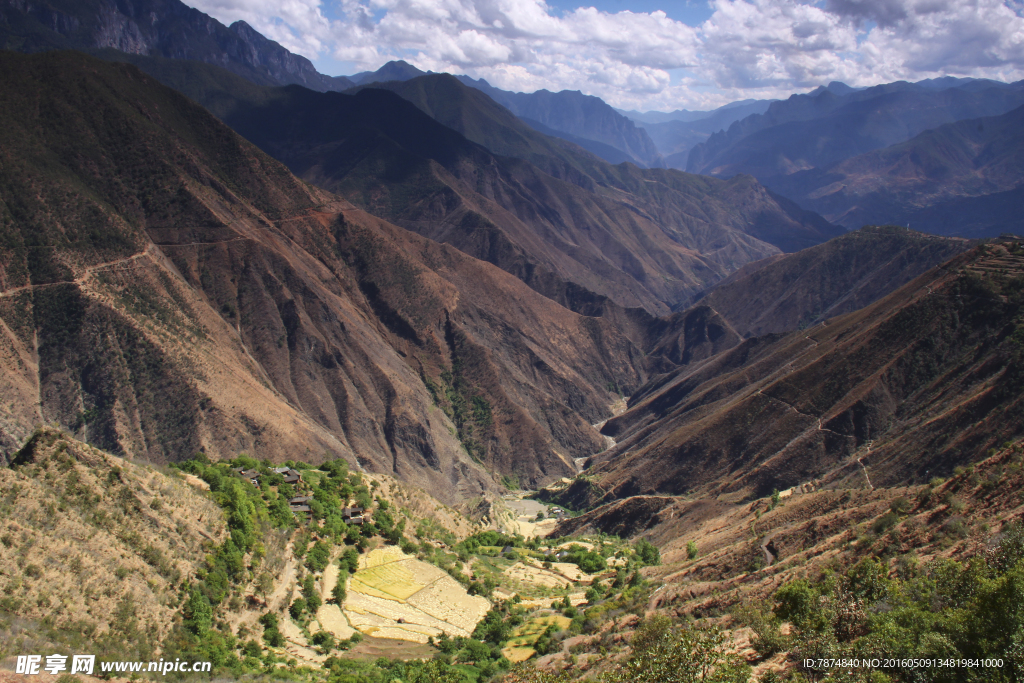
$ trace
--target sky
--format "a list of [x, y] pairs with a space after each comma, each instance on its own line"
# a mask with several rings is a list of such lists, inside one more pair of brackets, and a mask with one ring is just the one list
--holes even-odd
[[912, 81], [949, 75], [983, 77], [1009, 82], [1024, 79], [1024, 0], [603, 0], [582, 4], [568, 0], [329, 0], [183, 0], [228, 25], [240, 19], [292, 51], [310, 58], [323, 74], [344, 75], [376, 69], [392, 59], [402, 59], [424, 70], [468, 75], [509, 91], [580, 90], [620, 108], [641, 110], [710, 109], [740, 99], [784, 98], [836, 80], [856, 87], [900, 80]]

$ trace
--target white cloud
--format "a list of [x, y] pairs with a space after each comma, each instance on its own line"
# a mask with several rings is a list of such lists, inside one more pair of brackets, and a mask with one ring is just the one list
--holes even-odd
[[498, 87], [519, 91], [577, 89], [624, 108], [661, 109], [709, 107], [746, 97], [778, 97], [834, 80], [863, 86], [898, 79], [914, 80], [945, 75], [993, 77], [1004, 80], [1024, 79], [1024, 21], [1019, 0], [711, 0], [712, 16], [697, 28], [666, 17], [665, 13], [603, 12], [587, 6], [559, 15], [541, 0], [187, 0], [189, 4], [227, 23], [241, 19], [288, 48], [313, 59], [324, 54], [356, 65], [356, 70], [374, 69], [398, 57], [426, 70], [447, 71], [485, 78]]

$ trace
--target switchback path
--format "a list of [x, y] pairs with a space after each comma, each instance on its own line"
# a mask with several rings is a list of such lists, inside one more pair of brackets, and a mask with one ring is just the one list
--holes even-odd
[[61, 285], [72, 284], [81, 284], [98, 270], [112, 267], [138, 260], [138, 259], [150, 256], [154, 246], [151, 242], [143, 251], [130, 256], [86, 267], [82, 275], [73, 280], [48, 283], [31, 284], [21, 286], [0, 292], [0, 298], [13, 296], [19, 293], [36, 289]]

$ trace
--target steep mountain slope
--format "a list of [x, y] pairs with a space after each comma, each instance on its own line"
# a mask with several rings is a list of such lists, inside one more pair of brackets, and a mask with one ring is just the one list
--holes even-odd
[[970, 247], [966, 240], [941, 238], [890, 226], [886, 227], [867, 227], [799, 252], [750, 264], [714, 287], [698, 304], [715, 309], [737, 331], [746, 337], [787, 332], [814, 325], [823, 320], [861, 309]]
[[[848, 227], [872, 221], [887, 221], [905, 225], [912, 216], [924, 218], [920, 211], [937, 204], [1011, 191], [1024, 184], [1024, 106], [1001, 115], [960, 121], [929, 130], [905, 142], [849, 159], [827, 169], [795, 173], [775, 183], [780, 192]], [[1009, 225], [985, 209], [983, 200], [973, 203], [974, 216], [969, 228], [971, 236], [996, 236], [1024, 224]], [[948, 234], [945, 227], [917, 221], [913, 226], [931, 233]], [[941, 210], [930, 217], [932, 221], [946, 212]], [[987, 221], [993, 224], [987, 229], [983, 228]]]
[[839, 231], [822, 219], [768, 193], [749, 178], [720, 181], [675, 172], [605, 164], [592, 155], [530, 130], [500, 105], [443, 74], [385, 86], [405, 92], [428, 111], [466, 135], [537, 164], [496, 156], [381, 89], [362, 89], [354, 96], [315, 93], [301, 89], [261, 89], [206, 66], [207, 78], [194, 78], [195, 65], [136, 59], [140, 65], [208, 107], [239, 132], [285, 163], [304, 179], [341, 194], [371, 212], [503, 268], [543, 294], [577, 311], [597, 314], [605, 297], [626, 308], [641, 306], [653, 313], [667, 313], [669, 304], [716, 281], [741, 264], [776, 251], [818, 244]]
[[1021, 218], [1020, 208], [1024, 203], [1024, 187], [1018, 187], [1012, 190], [977, 196], [953, 199], [928, 206], [906, 215], [907, 224], [926, 226], [933, 233], [943, 235], [959, 235], [974, 238], [980, 238], [1006, 234], [1019, 235], [1024, 234], [1024, 225]]
[[308, 59], [294, 54], [258, 33], [244, 22], [237, 22], [227, 27], [207, 15], [176, 0], [47, 0], [28, 2], [20, 0], [1, 0], [0, 5], [0, 49], [30, 52], [58, 49], [88, 50], [113, 48], [126, 53], [195, 60], [219, 65], [254, 82], [269, 85], [299, 84], [320, 91], [345, 89], [353, 83], [344, 77], [330, 77], [318, 73]]
[[963, 119], [1002, 114], [1024, 104], [1024, 83], [1008, 84], [968, 80], [945, 88], [899, 82], [856, 91], [823, 89], [807, 95], [793, 95], [788, 100], [772, 103], [767, 112], [745, 118], [691, 150], [686, 170], [728, 177], [737, 173], [750, 173], [773, 188], [772, 179], [812, 168], [826, 168], [851, 157], [905, 141], [931, 128]]
[[40, 422], [53, 422], [112, 452], [157, 461], [180, 460], [202, 449], [214, 457], [247, 451], [259, 457], [321, 459], [326, 452], [424, 486], [444, 501], [465, 500], [494, 488], [499, 474], [529, 485], [574, 471], [571, 459], [599, 451], [604, 441], [589, 425], [608, 415], [614, 385], [632, 390], [644, 380], [638, 349], [605, 321], [574, 315], [492, 266], [374, 218], [334, 196], [306, 185], [202, 109], [129, 65], [103, 63], [72, 52], [27, 57], [2, 52], [0, 224], [5, 245], [0, 271], [4, 402], [0, 409], [0, 430], [6, 455]]
[[1024, 434], [1024, 396], [1021, 392], [1024, 286], [1024, 252], [1018, 243], [976, 248], [929, 272], [865, 309], [841, 316], [810, 330], [751, 339], [706, 361], [659, 376], [631, 397], [629, 411], [608, 421], [602, 432], [619, 440], [617, 447], [598, 456], [591, 477], [605, 499], [657, 493], [732, 494], [739, 499], [816, 480], [833, 482], [856, 476], [867, 466], [872, 485], [885, 486], [922, 481], [984, 456], [987, 449]]

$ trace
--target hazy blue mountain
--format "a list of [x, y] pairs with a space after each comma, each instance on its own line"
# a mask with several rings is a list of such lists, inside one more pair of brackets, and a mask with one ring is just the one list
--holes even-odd
[[268, 85], [298, 84], [319, 91], [342, 90], [352, 86], [346, 77], [331, 77], [319, 73], [308, 59], [292, 53], [277, 43], [264, 37], [244, 22], [236, 22], [228, 27], [209, 16], [176, 0], [42, 0], [30, 2], [15, 0], [0, 0], [0, 48], [22, 52], [36, 52], [58, 49], [74, 49], [86, 51], [108, 48], [131, 54], [199, 61], [218, 65], [259, 84]]
[[999, 116], [963, 120], [926, 131], [908, 141], [848, 159], [827, 169], [812, 169], [773, 180], [773, 187], [781, 193], [851, 229], [867, 223], [887, 222], [911, 226], [930, 233], [979, 237], [1024, 230], [1024, 220], [1019, 211], [1020, 188], [1024, 186], [1024, 105]]
[[773, 180], [799, 171], [828, 167], [851, 157], [905, 141], [927, 130], [957, 120], [1002, 114], [1024, 103], [1024, 82], [1008, 84], [970, 79], [954, 79], [920, 84], [898, 82], [857, 90], [836, 82], [805, 95], [794, 95], [786, 100], [772, 103], [764, 114], [752, 115], [732, 124], [727, 131], [716, 133], [690, 151], [687, 166], [688, 171], [727, 177], [740, 173], [748, 173], [771, 186]]
[[[545, 90], [529, 93], [514, 93], [493, 87], [483, 79], [475, 79], [465, 76], [458, 76], [459, 80], [465, 84], [480, 90], [521, 118], [537, 122], [552, 130], [611, 146], [628, 154], [633, 162], [643, 167], [657, 167], [663, 165], [658, 149], [645, 131], [599, 98], [582, 94], [578, 91], [563, 91], [555, 93]], [[615, 159], [605, 159], [615, 164]]]
[[653, 111], [641, 112], [633, 110], [622, 110], [616, 109], [617, 112], [629, 118], [642, 127], [652, 124], [666, 123], [671, 121], [688, 122], [693, 122], [715, 117], [728, 111], [738, 115], [734, 118], [730, 118], [728, 122], [742, 118], [752, 113], [763, 113], [774, 100], [766, 100], [746, 99], [732, 102], [712, 110], [692, 110], [680, 109], [669, 112]]
[[706, 112], [706, 116], [693, 120], [671, 120], [655, 123], [638, 123], [649, 135], [661, 154], [665, 157], [666, 166], [685, 170], [689, 151], [696, 145], [706, 141], [714, 133], [726, 129], [734, 122], [753, 114], [759, 114], [765, 112], [773, 101], [766, 100], [749, 100], [742, 103], [732, 103], [710, 112]]

